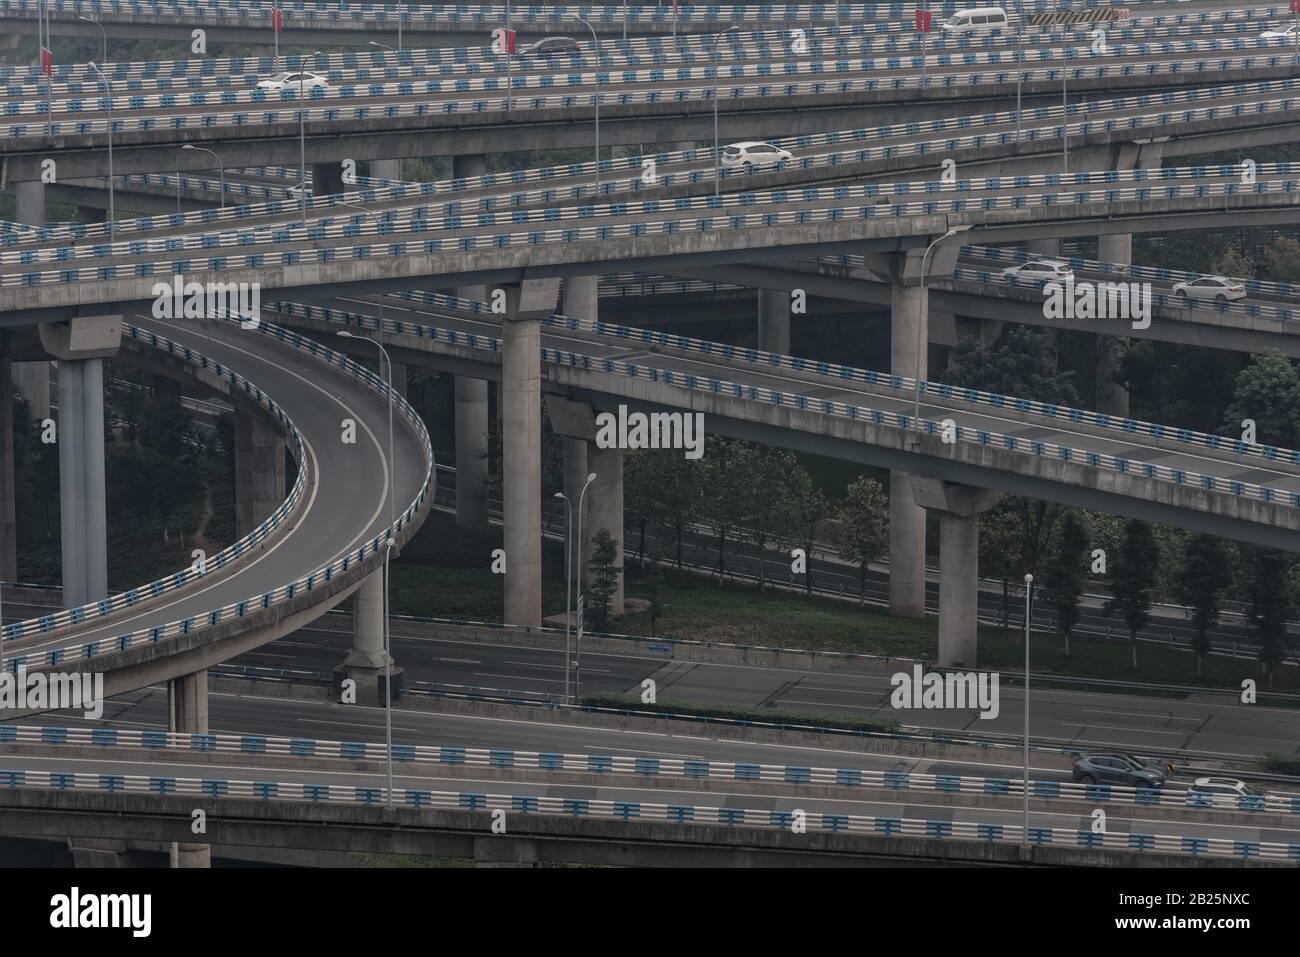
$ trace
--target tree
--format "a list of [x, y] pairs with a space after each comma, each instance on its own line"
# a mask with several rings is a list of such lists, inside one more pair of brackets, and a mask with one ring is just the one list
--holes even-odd
[[1266, 274], [1268, 278], [1275, 281], [1290, 282], [1300, 281], [1300, 241], [1290, 237], [1279, 236], [1268, 246], [1263, 251]]
[[703, 501], [703, 479], [704, 469], [699, 460], [688, 460], [681, 456], [657, 450], [639, 450], [627, 453], [625, 460], [625, 507], [631, 511], [642, 528], [637, 557], [644, 557], [646, 524], [659, 526], [673, 531], [675, 542], [675, 563], [680, 568], [683, 561], [683, 541], [685, 532], [699, 517]]
[[748, 505], [749, 519], [739, 533], [757, 549], [759, 566], [757, 583], [760, 591], [766, 582], [766, 556], [769, 546], [778, 546], [791, 537], [790, 509], [792, 492], [792, 480], [798, 463], [789, 451], [759, 446], [755, 451], [753, 476], [750, 484], [752, 491]]
[[1292, 558], [1286, 553], [1273, 549], [1252, 549], [1250, 565], [1251, 573], [1246, 589], [1247, 595], [1246, 619], [1250, 622], [1252, 633], [1259, 641], [1258, 655], [1262, 673], [1267, 674], [1271, 688], [1274, 669], [1286, 654], [1287, 623], [1292, 616], [1295, 606], [1290, 585]]
[[1249, 365], [1237, 375], [1234, 385], [1233, 397], [1225, 414], [1224, 433], [1231, 436], [1241, 436], [1244, 428], [1243, 421], [1249, 419], [1256, 423], [1256, 441], [1262, 444], [1295, 449], [1300, 435], [1300, 380], [1295, 365], [1278, 351], [1270, 350], [1253, 356]]
[[667, 604], [662, 595], [664, 579], [664, 574], [661, 566], [662, 556], [662, 551], [657, 548], [649, 569], [645, 576], [644, 587], [648, 602], [647, 610], [650, 620], [650, 634], [654, 637], [657, 633], [657, 622], [666, 609]]
[[1186, 543], [1179, 578], [1178, 600], [1190, 609], [1195, 630], [1194, 649], [1197, 656], [1197, 676], [1202, 674], [1205, 655], [1210, 651], [1209, 630], [1220, 618], [1219, 594], [1232, 584], [1232, 576], [1227, 550], [1217, 538], [1202, 534], [1194, 534]]
[[1067, 513], [1063, 521], [1057, 547], [1046, 563], [1043, 584], [1048, 594], [1049, 607], [1053, 615], [1056, 631], [1064, 638], [1066, 657], [1070, 656], [1070, 637], [1079, 617], [1079, 601], [1082, 594], [1089, 542], [1086, 529], [1072, 513]]
[[807, 567], [805, 586], [806, 594], [811, 595], [813, 591], [812, 558], [817, 532], [820, 525], [830, 514], [830, 503], [822, 492], [814, 486], [810, 475], [802, 466], [798, 466], [790, 478], [790, 499], [788, 509], [789, 533], [793, 542], [804, 550]]
[[1055, 338], [1051, 330], [1037, 330], [1021, 325], [1008, 325], [994, 343], [988, 344], [973, 337], [963, 338], [955, 349], [952, 364], [940, 377], [943, 382], [955, 385], [1062, 405], [1078, 405], [1079, 396], [1071, 380], [1072, 373], [1057, 370]]
[[839, 509], [843, 555], [858, 564], [860, 572], [860, 597], [865, 598], [865, 579], [869, 564], [887, 553], [889, 542], [889, 512], [888, 497], [879, 482], [862, 475], [847, 487], [845, 498]]
[[725, 553], [729, 540], [735, 531], [744, 527], [752, 519], [758, 456], [754, 446], [742, 441], [713, 437], [706, 449], [702, 479], [703, 487], [703, 506], [702, 513], [713, 529], [717, 540], [718, 562], [715, 568], [720, 581], [726, 576]]
[[1105, 603], [1103, 611], [1108, 615], [1119, 610], [1129, 632], [1133, 665], [1137, 668], [1137, 635], [1150, 619], [1151, 593], [1156, 580], [1159, 550], [1149, 524], [1136, 520], [1129, 520], [1125, 526], [1124, 537], [1118, 553], [1108, 565], [1110, 597]]
[[591, 577], [589, 612], [592, 630], [598, 632], [608, 631], [611, 617], [611, 606], [617, 587], [617, 577], [623, 570], [617, 566], [618, 551], [614, 539], [608, 529], [601, 527], [593, 538], [592, 553], [589, 565]]

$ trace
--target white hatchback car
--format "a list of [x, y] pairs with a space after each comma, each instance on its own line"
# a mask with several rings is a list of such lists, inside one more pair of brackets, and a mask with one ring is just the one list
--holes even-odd
[[257, 85], [257, 89], [272, 92], [287, 90], [297, 91], [301, 87], [304, 93], [309, 93], [317, 88], [323, 90], [329, 87], [328, 81], [323, 75], [307, 72], [283, 72], [273, 77], [261, 80]]
[[1245, 298], [1247, 294], [1244, 285], [1240, 281], [1220, 276], [1202, 276], [1195, 279], [1178, 283], [1171, 288], [1180, 299], [1205, 300], [1214, 300], [1220, 302], [1226, 302]]
[[721, 152], [721, 165], [725, 168], [736, 168], [772, 165], [793, 158], [792, 152], [757, 140], [727, 145]]
[[1064, 279], [1072, 274], [1072, 269], [1067, 263], [1055, 260], [1031, 260], [1002, 270], [1002, 276], [1019, 280], [1040, 281], [1052, 281]]

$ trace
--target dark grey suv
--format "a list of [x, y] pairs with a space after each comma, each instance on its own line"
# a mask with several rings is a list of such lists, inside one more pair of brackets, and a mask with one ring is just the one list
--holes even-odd
[[1162, 788], [1165, 783], [1165, 776], [1161, 768], [1130, 755], [1111, 752], [1085, 752], [1074, 759], [1072, 777], [1074, 781], [1086, 784], [1107, 784], [1151, 788]]

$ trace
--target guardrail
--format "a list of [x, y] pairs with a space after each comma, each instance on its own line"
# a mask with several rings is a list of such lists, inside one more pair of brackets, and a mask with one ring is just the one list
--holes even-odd
[[[1166, 126], [1173, 122], [1271, 114], [1279, 110], [1288, 115], [1295, 109], [1293, 93], [1300, 90], [1300, 79], [1284, 79], [1171, 91], [1025, 110], [1020, 131], [979, 132], [1014, 126], [1015, 112], [990, 113], [781, 138], [771, 141], [788, 149], [806, 151], [780, 168], [808, 169], [1006, 142], [1060, 139], [1061, 125], [1033, 126], [1068, 116], [1085, 116], [1081, 122], [1065, 124], [1071, 137], [1088, 132]], [[541, 191], [498, 193], [495, 200], [509, 209], [527, 203], [594, 198], [594, 161], [422, 183], [400, 183], [361, 190], [361, 200], [370, 203], [490, 190], [537, 183], [547, 186]], [[709, 182], [714, 177], [711, 147], [655, 153], [657, 182], [651, 187], [642, 180], [643, 156], [601, 159], [600, 170], [607, 174], [599, 193], [604, 198], [620, 192], [651, 193], [668, 186]], [[298, 201], [276, 196], [277, 202], [115, 222], [113, 238], [193, 224], [234, 223], [259, 216], [298, 211]], [[107, 237], [105, 224], [60, 224], [29, 228], [21, 235], [4, 236], [4, 245], [64, 238], [79, 240]], [[957, 137], [889, 143], [881, 141], [927, 133], [957, 133]], [[1123, 120], [1107, 119], [1107, 114], [1151, 106], [1159, 111]], [[341, 205], [347, 196], [308, 198], [313, 209]], [[151, 174], [146, 182], [174, 188], [175, 180], [169, 173]], [[674, 172], [673, 165], [707, 163], [708, 169]], [[848, 148], [810, 156], [806, 150], [842, 144]], [[300, 172], [278, 167], [271, 169], [296, 183]], [[722, 170], [723, 180], [752, 175], [741, 170]], [[1261, 97], [1280, 93], [1280, 98], [1231, 103], [1241, 97]], [[481, 212], [499, 208], [487, 197], [481, 198]], [[620, 171], [631, 174], [626, 178], [609, 178]]]
[[[1018, 796], [1024, 793], [1023, 778], [920, 773], [908, 771], [764, 764], [690, 758], [521, 751], [513, 749], [481, 749], [452, 746], [394, 744], [393, 763], [541, 771], [679, 779], [777, 783], [794, 786], [807, 785], [996, 796]], [[384, 744], [213, 732], [175, 733], [147, 730], [5, 725], [0, 725], [0, 744], [146, 749], [160, 751], [269, 755], [293, 759], [386, 760], [388, 751]], [[1045, 800], [1071, 800], [1132, 805], [1300, 815], [1300, 794], [1224, 796], [1195, 792], [1030, 779], [1030, 797]]]
[[[1208, 449], [1251, 459], [1300, 467], [1300, 452], [1095, 412], [925, 381], [919, 383], [922, 395], [994, 410], [1009, 410], [1072, 424], [1081, 424], [1124, 437], [1140, 436], [1193, 449]], [[908, 400], [919, 391], [916, 379], [678, 335], [570, 317], [554, 316], [542, 319], [543, 328], [562, 329], [659, 348], [668, 348], [729, 362], [816, 375], [837, 382], [865, 382]], [[912, 416], [721, 379], [571, 351], [542, 348], [543, 362], [632, 378], [643, 378], [673, 386], [835, 416], [853, 418], [906, 430], [917, 426]], [[1212, 491], [1300, 508], [1300, 493], [1220, 477], [981, 429], [955, 426], [955, 441], [995, 446], [1036, 456], [1071, 461], [1178, 485], [1191, 485]], [[383, 331], [499, 353], [502, 347], [498, 338], [386, 318]], [[275, 307], [294, 316], [378, 329], [376, 318], [321, 307], [279, 304]], [[919, 425], [927, 434], [938, 434], [943, 424], [925, 418]]]
[[[0, 627], [0, 640], [9, 641], [50, 633], [69, 627], [92, 624], [119, 611], [175, 591], [225, 568], [258, 548], [293, 514], [302, 496], [307, 481], [306, 456], [301, 435], [280, 406], [251, 381], [214, 361], [168, 340], [150, 336], [134, 326], [124, 323], [122, 332], [130, 339], [179, 357], [201, 369], [224, 378], [234, 391], [267, 412], [286, 433], [300, 467], [294, 484], [286, 498], [267, 519], [246, 535], [210, 558], [147, 584], [79, 607]], [[24, 657], [19, 654], [10, 665], [12, 671]]]
[[[783, 77], [757, 68], [753, 76], [773, 78], [758, 84], [722, 86], [717, 95], [731, 100], [909, 90], [984, 88], [991, 84], [1011, 84], [1018, 74], [1023, 82], [1059, 84], [1066, 76], [1076, 82], [1214, 74], [1221, 71], [1294, 69], [1300, 54], [1268, 41], [1206, 42], [1205, 58], [1095, 65], [1095, 59], [1069, 47], [1064, 50], [1066, 66], [1019, 68], [1019, 64], [1036, 58], [1019, 50], [1008, 65], [990, 56], [987, 72], [926, 74], [919, 61], [907, 67], [921, 72], [903, 77], [882, 75], [903, 67], [869, 58], [850, 62], [795, 61], [800, 68]], [[554, 76], [514, 75], [500, 98], [494, 95], [502, 85], [497, 78], [425, 81], [421, 89], [379, 91], [375, 96], [407, 96], [477, 92], [487, 96], [431, 101], [344, 105], [309, 108], [130, 116], [146, 106], [144, 96], [125, 97], [112, 123], [115, 132], [199, 129], [311, 122], [346, 122], [470, 113], [569, 110], [595, 106], [597, 95], [605, 107], [713, 102], [713, 67], [699, 70], [702, 87], [668, 89], [594, 90], [596, 74], [576, 76], [572, 88], [592, 86], [591, 92], [528, 94], [529, 89], [546, 90], [555, 87]], [[45, 137], [83, 136], [106, 131], [109, 120], [105, 119], [54, 120], [43, 101], [32, 108], [12, 103], [0, 117], [33, 115], [32, 121], [6, 124], [0, 131], [0, 140]], [[228, 93], [208, 99], [207, 94], [194, 94], [189, 105], [212, 108], [241, 101], [236, 93]], [[664, 81], [663, 70], [634, 71], [626, 82], [639, 85]], [[259, 90], [249, 97], [249, 104], [273, 104]], [[951, 54], [934, 57], [939, 67], [955, 66]], [[317, 88], [307, 98], [318, 102], [333, 98]], [[750, 75], [743, 66], [731, 66], [732, 79]], [[803, 73], [820, 78], [813, 80], [790, 79]], [[348, 88], [348, 97], [372, 94]], [[1234, 51], [1251, 55], [1210, 57]], [[95, 108], [83, 103], [80, 110]]]
[[[395, 539], [414, 519], [430, 496], [433, 455], [428, 433], [417, 413], [400, 394], [393, 394], [394, 405], [421, 442], [426, 458], [425, 474], [416, 498], [399, 515], [395, 524], [337, 560], [270, 591], [193, 616], [81, 645], [26, 654], [12, 653], [3, 662], [9, 670], [57, 665], [69, 659], [91, 658], [185, 634], [286, 602], [305, 592], [310, 592], [383, 550], [390, 538]], [[387, 400], [389, 388], [382, 378], [363, 366], [309, 338], [262, 321], [254, 331], [317, 358], [345, 372]], [[127, 323], [123, 327], [125, 335], [219, 375], [252, 396], [262, 395], [261, 390], [245, 378], [195, 350]], [[54, 622], [72, 615], [72, 611], [5, 626], [5, 634], [18, 638], [53, 630]], [[299, 482], [304, 482], [306, 469], [299, 469]], [[70, 618], [72, 625], [86, 620]]]
[[[374, 220], [361, 213], [309, 222], [270, 224], [235, 232], [0, 253], [0, 261], [19, 264], [68, 263], [61, 269], [0, 275], [0, 287], [94, 282], [355, 259], [516, 247], [712, 230], [737, 230], [785, 225], [964, 214], [1135, 201], [1274, 196], [1290, 198], [1300, 194], [1300, 180], [1284, 178], [1300, 173], [1300, 164], [1260, 164], [1255, 184], [1241, 184], [1234, 167], [1145, 170], [963, 180], [954, 185], [931, 182], [821, 186], [610, 204], [604, 207], [543, 208], [474, 214], [472, 219], [447, 206], [440, 218], [428, 218], [425, 205], [385, 211]], [[312, 248], [93, 266], [73, 266], [78, 260], [150, 255], [155, 252], [220, 250], [228, 247], [311, 242]], [[443, 236], [421, 240], [397, 239], [385, 245], [320, 246], [331, 239], [346, 240], [504, 226], [544, 225], [607, 218], [614, 221], [601, 225]], [[730, 210], [729, 214], [628, 222], [637, 217]], [[1035, 187], [1057, 187], [1057, 192], [1028, 192]], [[867, 200], [859, 205], [820, 205]]]
[[[809, 811], [802, 820], [808, 830], [950, 840], [1047, 845], [1267, 861], [1300, 861], [1300, 844], [1176, 835], [1029, 826], [1027, 835], [1022, 826]], [[795, 822], [795, 811], [730, 808], [617, 800], [394, 788], [395, 803], [418, 809], [451, 809], [484, 813], [500, 808], [517, 813], [706, 825], [788, 831]], [[192, 796], [215, 800], [228, 799], [383, 806], [387, 799], [386, 788], [369, 786], [81, 772], [0, 769], [0, 788]]]

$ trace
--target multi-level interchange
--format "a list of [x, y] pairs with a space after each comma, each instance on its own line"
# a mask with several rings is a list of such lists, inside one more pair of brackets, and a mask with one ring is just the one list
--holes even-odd
[[[1266, 685], [1247, 608], [1211, 628], [1210, 663], [1241, 670], [1218, 688], [1125, 671], [1129, 633], [1100, 574], [1088, 578], [1076, 643], [1112, 641], [1120, 671], [1044, 681], [1018, 657], [1058, 639], [1044, 592], [1021, 636], [1024, 596], [980, 580], [980, 518], [1009, 496], [1211, 536], [1270, 554], [1300, 552], [1300, 454], [1275, 437], [1146, 421], [1131, 414], [1124, 353], [1154, 343], [1300, 358], [1300, 302], [1286, 275], [1208, 277], [1167, 262], [1132, 262], [1135, 236], [1192, 244], [1207, 231], [1264, 227], [1292, 239], [1300, 216], [1300, 36], [1291, 7], [1226, 0], [1069, 2], [529, 6], [186, 0], [0, 0], [0, 580], [0, 834], [52, 842], [80, 866], [144, 859], [203, 868], [214, 858], [332, 864], [357, 851], [505, 863], [768, 865], [897, 861], [1001, 864], [1294, 866], [1300, 857], [1300, 779], [1260, 760], [1300, 747], [1289, 646]], [[866, 579], [875, 628], [938, 626], [928, 653], [897, 658], [878, 644], [820, 652], [797, 627], [759, 649], [742, 639], [682, 640], [617, 620], [639, 608], [626, 573], [644, 566], [625, 469], [633, 456], [684, 456], [603, 438], [604, 414], [674, 413], [673, 425], [849, 464], [887, 489], [887, 545]], [[104, 393], [116, 369], [135, 370], [154, 397], [233, 419], [234, 533], [216, 552], [121, 588], [112, 555]], [[969, 336], [989, 347], [1013, 325], [1084, 336], [1099, 358], [1080, 405], [953, 384], [943, 372]], [[33, 429], [56, 445], [59, 590], [34, 587], [14, 450]], [[424, 539], [422, 555], [484, 543], [473, 559], [504, 604], [468, 611], [400, 573], [403, 549]], [[823, 716], [826, 730], [662, 714], [658, 699]], [[1137, 634], [1133, 652], [1191, 655], [1189, 612], [1167, 602]], [[608, 635], [591, 633], [593, 544], [602, 529], [615, 541]], [[805, 579], [785, 546], [746, 547], [733, 566], [770, 560], [779, 589], [762, 600], [795, 603]], [[826, 541], [813, 551], [827, 603], [858, 594], [858, 571]], [[838, 316], [844, 352], [799, 356], [800, 322]], [[446, 422], [425, 421], [413, 396], [415, 381], [455, 384]], [[898, 709], [897, 675], [938, 685], [933, 703]], [[703, 513], [688, 523], [687, 549], [705, 573], [713, 560]], [[867, 337], [889, 345], [872, 372], [849, 358]], [[116, 55], [132, 41], [178, 51], [167, 61]], [[980, 629], [1002, 625], [1006, 652], [986, 653]], [[588, 610], [557, 615], [551, 585]], [[564, 450], [556, 481], [543, 463], [551, 441]], [[1084, 285], [1100, 291], [1090, 313], [1073, 297]], [[884, 730], [830, 720], [889, 718]], [[726, 590], [743, 610], [753, 585]], [[59, 51], [103, 48], [89, 63]]]

